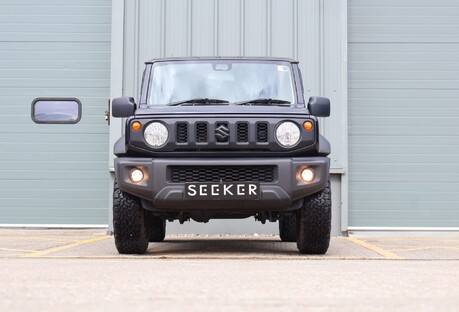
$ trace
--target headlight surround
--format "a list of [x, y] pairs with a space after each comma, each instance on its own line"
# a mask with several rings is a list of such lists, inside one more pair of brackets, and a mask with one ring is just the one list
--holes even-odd
[[163, 123], [159, 122], [152, 122], [145, 128], [144, 133], [144, 138], [148, 145], [152, 147], [157, 148], [164, 146], [167, 142], [169, 137], [169, 132], [167, 128]]
[[297, 144], [300, 140], [300, 129], [298, 125], [293, 122], [290, 121], [286, 121], [281, 123], [277, 126], [276, 133], [276, 138], [279, 144], [284, 147], [291, 147]]

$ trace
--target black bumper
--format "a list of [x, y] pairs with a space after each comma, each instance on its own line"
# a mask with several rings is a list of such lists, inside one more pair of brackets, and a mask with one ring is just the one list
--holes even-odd
[[[208, 210], [243, 211], [280, 211], [298, 208], [302, 198], [322, 190], [328, 184], [330, 161], [327, 157], [262, 158], [216, 158], [204, 159], [182, 158], [142, 158], [124, 157], [115, 159], [116, 178], [121, 189], [126, 192], [143, 199], [145, 208], [157, 211], [199, 211]], [[274, 166], [275, 174], [271, 182], [260, 182], [261, 199], [256, 200], [231, 200], [225, 199], [185, 200], [185, 183], [171, 181], [170, 169], [177, 166], [204, 167], [239, 167]], [[135, 184], [129, 178], [129, 173], [134, 167], [143, 170], [146, 178], [142, 182]], [[312, 182], [306, 183], [299, 178], [300, 172], [305, 167], [313, 169], [316, 175]]]

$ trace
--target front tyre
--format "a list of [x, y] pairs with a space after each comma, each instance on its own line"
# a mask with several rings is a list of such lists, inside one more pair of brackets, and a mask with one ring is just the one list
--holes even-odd
[[144, 254], [149, 246], [146, 224], [146, 212], [142, 207], [138, 198], [123, 191], [119, 187], [116, 181], [114, 183], [113, 206], [113, 219], [115, 244], [117, 249], [120, 254]]
[[297, 213], [297, 246], [301, 254], [325, 254], [329, 248], [331, 225], [331, 197], [330, 182], [328, 181], [326, 188], [319, 192], [305, 198], [303, 206]]

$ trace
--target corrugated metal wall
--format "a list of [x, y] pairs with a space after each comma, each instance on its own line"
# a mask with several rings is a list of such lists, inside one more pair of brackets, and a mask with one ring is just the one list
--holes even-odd
[[[345, 154], [346, 146], [345, 116], [346, 112], [345, 102], [342, 101], [343, 87], [342, 65], [346, 62], [341, 40], [342, 12], [346, 10], [345, 1], [301, 0], [142, 0], [132, 1], [124, 0], [124, 72], [123, 95], [136, 95], [139, 91], [139, 80], [144, 66], [143, 62], [152, 58], [175, 56], [207, 56], [211, 55], [230, 56], [277, 56], [290, 57], [300, 61], [305, 87], [305, 98], [314, 95], [322, 95], [330, 97], [332, 102], [332, 117], [322, 120], [322, 131], [332, 143], [332, 167], [335, 172], [341, 172], [346, 169], [347, 161]], [[212, 231], [229, 232], [277, 231], [274, 226], [258, 228], [253, 225], [253, 220], [248, 223], [232, 221], [223, 226], [220, 222]], [[334, 201], [335, 205], [336, 229], [340, 230], [340, 210], [342, 202], [340, 184], [341, 179], [339, 175], [332, 178], [336, 189]], [[195, 227], [179, 227], [177, 231], [196, 231]], [[212, 228], [211, 223], [206, 228]]]
[[392, 0], [386, 1], [370, 0], [349, 0], [349, 114], [350, 154], [349, 158], [350, 172], [350, 226], [397, 227], [459, 227], [459, 38], [459, 2], [454, 0]]
[[[110, 64], [111, 0], [44, 0], [39, 2], [30, 0], [1, 0], [0, 5], [0, 213], [0, 224], [106, 224], [108, 216], [108, 174], [107, 170], [108, 128], [104, 120], [104, 113], [109, 95]], [[70, 96], [79, 98], [83, 106], [83, 117], [78, 125], [36, 125], [30, 119], [31, 101], [38, 96]]]

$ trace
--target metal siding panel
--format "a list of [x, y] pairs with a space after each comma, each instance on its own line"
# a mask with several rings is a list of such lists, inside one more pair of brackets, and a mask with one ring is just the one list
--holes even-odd
[[341, 72], [341, 42], [340, 38], [341, 34], [341, 7], [331, 2], [325, 2], [323, 7], [324, 13], [323, 29], [324, 37], [322, 56], [324, 60], [321, 74], [323, 77], [323, 95], [330, 98], [331, 106], [331, 115], [327, 118], [321, 118], [321, 133], [330, 141], [332, 148], [332, 152], [330, 156], [332, 168], [343, 168], [342, 156], [342, 129], [341, 125], [343, 121], [342, 111], [343, 107], [340, 103], [342, 98], [341, 81], [342, 77]]
[[[108, 129], [103, 117], [106, 108], [109, 91], [110, 49], [110, 20], [111, 0], [85, 1], [62, 1], [50, 0], [40, 2], [39, 6], [33, 1], [3, 1], [0, 5], [0, 19], [4, 27], [0, 35], [0, 104], [2, 111], [0, 118], [0, 178], [0, 219], [2, 224], [106, 224], [108, 201], [107, 193], [108, 177], [107, 169]], [[36, 96], [71, 96], [79, 98], [83, 105], [83, 117], [77, 125], [37, 125], [32, 122], [30, 116], [30, 104]]]
[[294, 48], [294, 44], [295, 40], [294, 36], [297, 32], [293, 30], [297, 25], [294, 24], [295, 20], [294, 1], [292, 0], [287, 1], [283, 0], [272, 0], [270, 4], [270, 23], [271, 33], [270, 46], [269, 48], [271, 56], [289, 57], [294, 58], [295, 53]]
[[349, 84], [350, 212], [350, 226], [459, 227], [459, 160], [459, 109], [456, 102], [459, 96], [459, 4], [455, 1], [362, 1], [350, 0], [349, 5]]
[[[123, 74], [123, 96], [126, 95], [133, 96], [138, 103], [139, 97], [139, 69], [145, 60], [139, 60], [138, 37], [139, 36], [138, 32], [140, 20], [139, 5], [140, 7], [139, 1], [129, 1], [125, 0], [124, 13], [125, 17], [124, 26], [124, 45]], [[130, 77], [127, 80], [126, 77]]]
[[142, 0], [140, 3], [140, 15], [137, 22], [139, 25], [139, 38], [140, 36], [138, 52], [139, 50], [139, 72], [143, 71], [144, 66], [143, 62], [155, 57], [161, 57], [163, 53], [162, 40], [163, 25], [162, 27], [164, 8], [164, 3], [160, 0]]
[[220, 0], [218, 7], [218, 34], [217, 38], [218, 42], [218, 55], [226, 56], [241, 55], [241, 4], [242, 0], [238, 1], [230, 0]]
[[191, 37], [191, 56], [204, 56], [216, 54], [215, 36], [218, 31], [217, 22], [215, 15], [216, 8], [218, 11], [218, 2], [213, 0], [192, 1], [191, 10], [191, 31], [190, 35]]
[[190, 17], [188, 12], [191, 1], [175, 0], [165, 1], [165, 19], [164, 23], [165, 51], [164, 56], [169, 57], [189, 56], [189, 19]]
[[269, 56], [270, 50], [269, 52], [268, 42], [271, 42], [269, 37], [270, 35], [271, 27], [268, 20], [268, 1], [262, 0], [251, 0], [249, 1], [244, 1], [244, 27], [243, 31], [244, 45], [244, 50], [242, 55], [247, 56]]
[[298, 31], [297, 56], [302, 73], [305, 92], [304, 95], [307, 100], [311, 96], [320, 94], [320, 82], [321, 70], [319, 61], [321, 57], [320, 54], [320, 32], [318, 31], [320, 28], [320, 18], [319, 1], [298, 1]]

